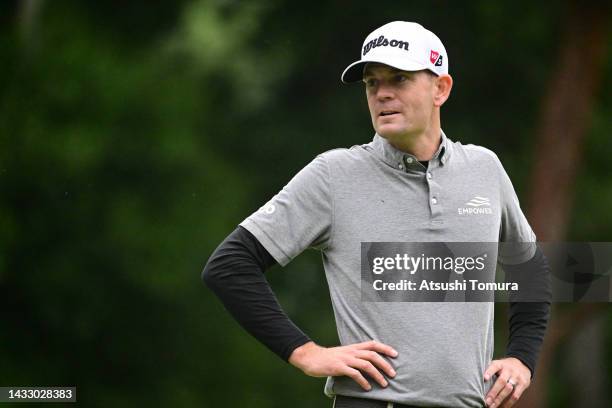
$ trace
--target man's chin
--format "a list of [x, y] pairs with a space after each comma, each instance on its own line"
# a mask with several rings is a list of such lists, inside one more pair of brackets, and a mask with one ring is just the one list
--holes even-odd
[[377, 134], [386, 139], [390, 141], [411, 139], [419, 135], [422, 131], [414, 129], [408, 129], [404, 127], [388, 126], [379, 126], [375, 129]]
[[389, 127], [382, 126], [384, 127], [380, 127], [376, 130], [377, 134], [386, 139], [388, 139], [392, 140], [397, 138], [401, 138], [403, 134], [406, 134], [400, 130], [396, 129], [392, 129]]

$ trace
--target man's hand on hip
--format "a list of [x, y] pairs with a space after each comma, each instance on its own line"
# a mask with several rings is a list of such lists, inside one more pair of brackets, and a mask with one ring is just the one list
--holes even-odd
[[513, 406], [519, 399], [524, 391], [529, 387], [531, 380], [531, 371], [519, 360], [513, 357], [510, 357], [498, 360], [493, 360], [485, 372], [484, 378], [487, 382], [496, 373], [498, 376], [497, 380], [490, 390], [486, 397], [486, 403], [489, 408], [505, 408]]
[[373, 340], [365, 342], [330, 348], [322, 347], [312, 342], [307, 343], [295, 349], [289, 359], [290, 363], [300, 369], [306, 374], [314, 377], [337, 376], [347, 376], [353, 379], [366, 391], [370, 390], [371, 386], [362, 373], [367, 374], [382, 386], [386, 387], [388, 383], [381, 371], [389, 377], [393, 378], [396, 374], [395, 370], [382, 355], [395, 357], [399, 354], [392, 347]]

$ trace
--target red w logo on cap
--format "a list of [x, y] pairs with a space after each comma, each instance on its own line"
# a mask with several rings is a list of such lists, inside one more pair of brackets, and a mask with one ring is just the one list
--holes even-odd
[[432, 64], [436, 62], [438, 58], [439, 54], [439, 52], [431, 50], [430, 53], [430, 60]]

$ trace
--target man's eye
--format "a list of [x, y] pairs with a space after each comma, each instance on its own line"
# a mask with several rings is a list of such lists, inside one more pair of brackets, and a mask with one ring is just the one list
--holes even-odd
[[395, 81], [398, 82], [405, 82], [403, 81], [407, 80], [407, 76], [403, 74], [399, 74], [395, 76]]
[[371, 78], [369, 79], [364, 80], [364, 84], [365, 83], [367, 87], [372, 87], [376, 86], [378, 80]]

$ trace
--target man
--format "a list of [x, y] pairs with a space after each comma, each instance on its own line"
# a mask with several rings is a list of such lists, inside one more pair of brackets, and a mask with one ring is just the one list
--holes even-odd
[[[454, 81], [448, 73], [448, 56], [439, 38], [418, 24], [398, 21], [384, 25], [371, 33], [364, 42], [360, 60], [350, 65], [341, 76], [345, 84], [363, 80], [375, 134], [372, 143], [324, 152], [299, 172], [274, 198], [247, 219], [217, 248], [204, 269], [203, 279], [245, 329], [281, 357], [311, 376], [328, 377], [324, 392], [334, 399], [334, 407], [395, 407], [416, 406], [449, 407], [513, 406], [530, 383], [548, 319], [548, 302], [511, 304], [510, 339], [506, 357], [493, 361], [493, 306], [491, 302], [439, 303], [413, 302], [363, 302], [361, 296], [361, 243], [417, 241], [426, 242], [535, 242], [535, 237], [520, 208], [513, 187], [495, 154], [484, 148], [453, 142], [440, 129], [440, 108], [448, 98]], [[283, 266], [309, 246], [322, 251], [341, 346], [328, 348], [317, 345], [289, 320], [278, 304], [262, 272], [277, 262]], [[547, 270], [546, 260], [534, 243], [521, 253], [500, 254], [499, 260], [540, 271]], [[480, 212], [460, 211], [474, 199], [491, 210]]]

